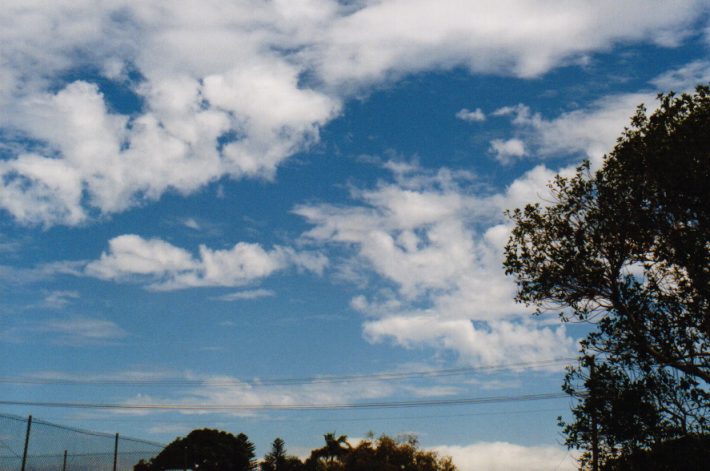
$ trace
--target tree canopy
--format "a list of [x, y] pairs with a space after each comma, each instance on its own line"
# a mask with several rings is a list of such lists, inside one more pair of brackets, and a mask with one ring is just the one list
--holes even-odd
[[[323, 447], [312, 450], [310, 457], [303, 462], [298, 457], [287, 454], [285, 443], [280, 437], [273, 441], [271, 449], [257, 467], [264, 471], [457, 471], [449, 457], [441, 457], [435, 452], [419, 449], [416, 438], [412, 436], [396, 439], [383, 435], [376, 439], [372, 438], [362, 441], [356, 446], [352, 446], [345, 435], [338, 436], [334, 433], [324, 434], [325, 443]], [[229, 433], [210, 429], [194, 430], [186, 438], [178, 438], [170, 444], [157, 456], [146, 462], [142, 460], [134, 467], [134, 471], [154, 471], [170, 469], [195, 469], [212, 471], [219, 470], [229, 471], [256, 470], [257, 464], [254, 459], [254, 446], [243, 433], [236, 436]]]
[[227, 432], [210, 429], [202, 429], [193, 431], [184, 438], [178, 438], [171, 443], [160, 453], [148, 462], [142, 461], [134, 467], [134, 471], [156, 471], [168, 469], [196, 469], [208, 471], [249, 471], [257, 469], [254, 452], [255, 448], [243, 432], [236, 436]]
[[305, 461], [306, 470], [323, 471], [368, 471], [372, 470], [387, 471], [455, 471], [456, 468], [450, 458], [438, 456], [437, 452], [419, 450], [416, 438], [411, 435], [399, 440], [383, 435], [376, 439], [370, 439], [364, 440], [354, 447], [349, 444], [346, 437], [342, 435], [336, 438], [334, 433], [324, 435], [326, 443], [324, 447], [312, 451], [311, 456]]
[[271, 451], [265, 455], [264, 459], [260, 464], [261, 471], [300, 471], [306, 469], [301, 461], [301, 460], [294, 456], [287, 455], [286, 450], [285, 443], [281, 438], [277, 438], [273, 441]]
[[[709, 433], [710, 331], [710, 88], [700, 85], [693, 94], [660, 94], [658, 110], [649, 115], [641, 105], [599, 170], [593, 171], [586, 161], [571, 178], [558, 177], [549, 184], [554, 200], [507, 212], [514, 224], [505, 252], [505, 271], [517, 279], [517, 301], [535, 306], [538, 312], [557, 310], [563, 321], [587, 321], [594, 327], [582, 342], [578, 366], [569, 369], [563, 389], [580, 397], [572, 423], [563, 423], [568, 445], [591, 451], [593, 441], [602, 460], [632, 454], [675, 438]], [[590, 453], [583, 454], [583, 464], [591, 459]]]

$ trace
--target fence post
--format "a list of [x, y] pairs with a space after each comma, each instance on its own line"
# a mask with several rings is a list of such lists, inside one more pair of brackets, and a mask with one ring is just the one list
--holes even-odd
[[21, 471], [25, 471], [28, 452], [28, 448], [30, 436], [32, 420], [32, 415], [29, 415], [28, 420], [26, 432], [22, 462], [21, 467]]
[[115, 438], [114, 454], [113, 467], [113, 471], [117, 471], [118, 457], [119, 434], [120, 433], [116, 433]]
[[64, 450], [63, 463], [62, 471], [66, 471], [67, 461], [67, 450]]

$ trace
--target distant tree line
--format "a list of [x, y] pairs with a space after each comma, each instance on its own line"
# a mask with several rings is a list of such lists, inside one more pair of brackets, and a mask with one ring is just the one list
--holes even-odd
[[390, 471], [456, 471], [455, 467], [450, 457], [441, 457], [436, 452], [420, 450], [415, 436], [393, 438], [386, 435], [376, 438], [372, 435], [355, 445], [351, 444], [345, 435], [336, 436], [333, 432], [324, 435], [324, 446], [311, 451], [310, 456], [304, 460], [287, 453], [284, 440], [276, 438], [269, 453], [259, 462], [256, 458], [254, 445], [243, 432], [235, 436], [227, 432], [209, 429], [193, 430], [185, 438], [178, 438], [171, 443], [159, 454], [148, 461], [142, 460], [134, 467], [134, 471], [190, 470], [209, 471], [365, 471], [373, 470]]

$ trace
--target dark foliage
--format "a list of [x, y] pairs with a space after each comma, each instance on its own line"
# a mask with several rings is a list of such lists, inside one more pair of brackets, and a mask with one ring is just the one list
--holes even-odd
[[404, 440], [397, 440], [384, 435], [375, 440], [364, 440], [355, 447], [350, 446], [345, 436], [335, 437], [333, 433], [325, 435], [326, 446], [313, 451], [305, 464], [307, 470], [322, 471], [368, 471], [372, 470], [391, 471], [455, 471], [456, 469], [449, 457], [439, 457], [435, 452], [419, 450], [415, 437], [408, 437]]
[[272, 444], [272, 448], [270, 452], [266, 454], [260, 465], [261, 471], [300, 471], [305, 469], [305, 467], [301, 461], [296, 457], [287, 455], [284, 441], [280, 438], [276, 438]]
[[209, 429], [193, 430], [186, 438], [178, 438], [171, 443], [159, 454], [148, 462], [141, 462], [134, 467], [134, 471], [159, 471], [169, 469], [196, 469], [208, 471], [248, 471], [256, 469], [254, 446], [243, 433], [236, 436], [226, 432]]
[[[518, 288], [517, 300], [536, 307], [538, 311], [559, 310], [562, 319], [593, 323], [594, 330], [583, 340], [579, 364], [569, 370], [563, 389], [580, 399], [573, 409], [574, 421], [563, 425], [568, 445], [590, 451], [594, 433], [598, 433], [601, 464], [618, 456], [634, 456], [670, 440], [709, 432], [710, 334], [710, 88], [699, 86], [694, 94], [659, 95], [660, 107], [649, 117], [641, 106], [611, 153], [605, 157], [602, 168], [593, 173], [586, 162], [572, 178], [558, 177], [549, 185], [556, 200], [547, 205], [534, 204], [508, 213], [515, 224], [506, 251], [505, 270], [516, 277]], [[591, 457], [583, 454], [583, 465]]]
[[603, 471], [703, 471], [707, 469], [710, 462], [710, 436], [688, 436], [660, 443], [650, 450], [638, 450], [632, 454], [611, 460], [604, 466]]
[[[434, 452], [420, 450], [415, 438], [410, 436], [402, 440], [396, 440], [385, 435], [375, 440], [371, 439], [363, 441], [355, 447], [349, 444], [346, 436], [329, 433], [324, 436], [326, 445], [312, 451], [310, 456], [304, 463], [298, 458], [287, 454], [284, 441], [278, 438], [273, 441], [271, 451], [267, 453], [258, 467], [263, 471], [369, 471], [373, 470], [390, 471], [457, 471], [450, 458], [439, 456]], [[142, 461], [134, 467], [134, 471], [161, 471], [169, 469], [195, 469], [213, 471], [221, 470], [228, 471], [256, 470], [257, 466], [254, 460], [254, 447], [244, 434], [234, 435], [216, 430], [205, 429], [192, 431], [186, 438], [178, 438], [169, 445], [157, 456], [148, 462]]]

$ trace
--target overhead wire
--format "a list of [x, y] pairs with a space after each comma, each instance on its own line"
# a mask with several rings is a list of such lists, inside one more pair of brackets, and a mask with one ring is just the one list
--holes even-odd
[[489, 372], [505, 370], [531, 369], [548, 367], [574, 360], [573, 358], [565, 357], [542, 361], [513, 363], [481, 366], [394, 372], [344, 375], [330, 375], [288, 378], [258, 378], [247, 380], [234, 379], [224, 380], [219, 380], [207, 378], [195, 379], [132, 378], [65, 378], [33, 376], [8, 377], [0, 377], [0, 383], [20, 385], [97, 386], [197, 386], [206, 385], [218, 387], [222, 386], [249, 385], [255, 387], [334, 383], [364, 382], [371, 381], [390, 381], [458, 376], [480, 372]]
[[[326, 419], [301, 416], [297, 419], [286, 416], [253, 416], [252, 418], [262, 421], [275, 422], [286, 422], [296, 420], [300, 422], [358, 422], [404, 420], [447, 419], [452, 419], [481, 416], [499, 416], [555, 412], [562, 412], [559, 407], [551, 408], [516, 410], [502, 410], [482, 412], [447, 414], [405, 415], [372, 416], [360, 417], [330, 417]], [[66, 422], [75, 422], [128, 423], [145, 422], [156, 423], [155, 415], [127, 415], [117, 419], [115, 415], [110, 418], [103, 417], [45, 417], [44, 420], [60, 420]], [[169, 419], [164, 418], [159, 420], [159, 423], [179, 424], [184, 423], [184, 418], [173, 417]], [[240, 417], [239, 419], [228, 420], [220, 419], [220, 423], [243, 422], [244, 418]]]
[[446, 399], [436, 399], [355, 403], [290, 404], [149, 404], [70, 402], [28, 401], [0, 400], [0, 405], [7, 406], [23, 406], [53, 408], [76, 409], [138, 410], [180, 411], [193, 412], [229, 412], [271, 410], [298, 411], [333, 410], [377, 409], [392, 409], [443, 406], [477, 405], [498, 403], [535, 401], [568, 398], [568, 394], [556, 392], [534, 394]]

